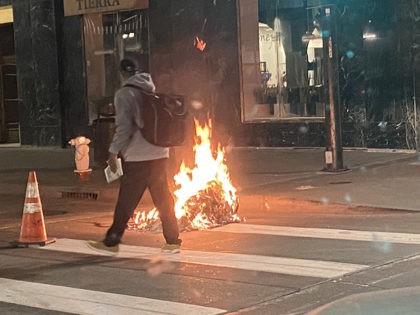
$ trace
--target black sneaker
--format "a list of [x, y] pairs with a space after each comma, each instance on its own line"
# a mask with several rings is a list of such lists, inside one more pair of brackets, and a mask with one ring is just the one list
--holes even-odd
[[86, 243], [89, 248], [97, 252], [110, 256], [116, 256], [119, 250], [119, 248], [118, 244], [114, 246], [107, 246], [101, 241], [87, 241]]

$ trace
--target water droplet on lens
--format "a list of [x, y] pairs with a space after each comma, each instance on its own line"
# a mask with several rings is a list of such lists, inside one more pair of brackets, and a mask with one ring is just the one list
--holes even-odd
[[347, 203], [351, 203], [352, 201], [352, 200], [351, 196], [347, 193], [346, 195], [345, 193], [344, 199]]
[[304, 134], [308, 132], [308, 127], [306, 126], [300, 126], [299, 128], [299, 132], [302, 134]]
[[330, 36], [331, 33], [330, 30], [324, 30], [321, 32], [322, 36], [322, 37], [326, 37]]
[[329, 199], [326, 197], [321, 197], [321, 199], [320, 199], [322, 203], [326, 205], [327, 204], [329, 203]]
[[354, 53], [353, 51], [349, 50], [346, 52], [347, 59], [348, 57], [349, 59], [353, 58], [355, 54]]

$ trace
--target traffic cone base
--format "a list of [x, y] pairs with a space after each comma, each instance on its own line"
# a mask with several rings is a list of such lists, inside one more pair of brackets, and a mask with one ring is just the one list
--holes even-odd
[[27, 247], [30, 245], [37, 245], [44, 246], [55, 241], [56, 240], [48, 240], [45, 227], [41, 202], [39, 196], [38, 185], [35, 172], [31, 171], [29, 174], [26, 192], [25, 202], [23, 212], [21, 228], [19, 240], [11, 243], [13, 245], [19, 247]]
[[55, 237], [54, 239], [51, 239], [44, 241], [37, 242], [39, 241], [31, 242], [22, 242], [18, 241], [10, 242], [10, 245], [14, 247], [25, 248], [29, 247], [33, 245], [41, 246], [45, 246], [49, 244], [53, 243], [56, 241]]

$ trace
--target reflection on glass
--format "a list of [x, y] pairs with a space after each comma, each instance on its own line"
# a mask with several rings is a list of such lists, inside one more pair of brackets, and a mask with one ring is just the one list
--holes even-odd
[[148, 43], [148, 24], [146, 10], [135, 10], [133, 11], [120, 12], [109, 14], [88, 14], [83, 16], [84, 30], [84, 41], [87, 83], [87, 95], [89, 110], [89, 119], [91, 123], [102, 115], [105, 116], [112, 114], [112, 108], [113, 96], [115, 92], [121, 85], [121, 79], [119, 73], [119, 63], [126, 53], [149, 54]]
[[419, 46], [416, 32], [419, 18], [417, 1], [369, 0], [337, 1], [305, 0], [238, 0], [238, 25], [241, 79], [241, 113], [243, 122], [298, 121], [302, 120], [323, 123], [329, 98], [329, 90], [323, 82], [328, 82], [327, 72], [323, 71], [329, 51], [323, 44], [332, 31], [328, 29], [327, 8], [332, 4], [330, 14], [333, 18], [336, 31], [332, 38], [337, 56], [338, 79], [334, 79], [338, 96], [343, 134], [343, 142], [345, 146], [418, 149], [420, 144], [418, 114], [419, 75], [418, 56]]
[[[317, 11], [304, 7], [304, 1], [273, 1], [259, 0], [257, 5], [247, 2], [240, 2], [241, 9], [240, 27], [248, 33], [241, 32], [241, 47], [243, 83], [243, 116], [245, 121], [264, 120], [323, 119], [325, 115], [325, 106], [321, 98], [322, 82], [322, 63], [323, 49], [321, 31], [312, 21]], [[253, 58], [249, 51], [252, 47], [252, 39], [249, 35], [254, 33], [251, 29], [249, 17], [252, 13], [257, 15], [256, 32], [258, 36], [257, 49], [255, 57], [256, 67], [252, 67]], [[253, 76], [255, 69], [259, 72], [257, 76]], [[253, 86], [252, 79], [257, 80]]]

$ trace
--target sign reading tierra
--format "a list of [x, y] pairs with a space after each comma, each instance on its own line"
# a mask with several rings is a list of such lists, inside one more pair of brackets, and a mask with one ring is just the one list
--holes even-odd
[[78, 10], [85, 10], [95, 8], [112, 7], [116, 6], [120, 6], [120, 1], [118, 0], [75, 0], [78, 4]]
[[83, 14], [90, 13], [97, 13], [102, 12], [123, 10], [130, 9], [143, 9], [148, 8], [149, 4], [149, 0], [63, 0], [64, 8], [64, 12], [66, 16]]

